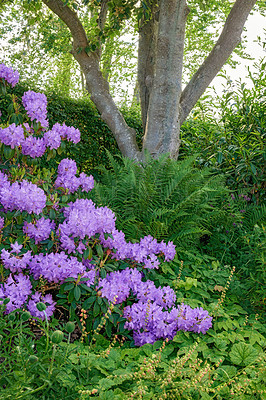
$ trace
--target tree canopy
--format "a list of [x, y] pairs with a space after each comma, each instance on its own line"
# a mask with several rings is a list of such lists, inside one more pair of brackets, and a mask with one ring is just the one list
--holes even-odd
[[[239, 54], [246, 56], [240, 40], [246, 19], [255, 5], [259, 7], [263, 2], [252, 0], [237, 0], [233, 3], [228, 0], [221, 2], [214, 0], [146, 0], [142, 1], [132, 0], [17, 0], [13, 2], [2, 0], [0, 7], [2, 17], [1, 32], [2, 36], [13, 35], [9, 40], [11, 45], [19, 44], [17, 52], [9, 55], [23, 63], [35, 66], [35, 83], [43, 75], [43, 81], [49, 81], [53, 89], [63, 88], [66, 94], [79, 87], [78, 80], [85, 86], [104, 120], [112, 131], [123, 154], [131, 158], [142, 160], [145, 149], [156, 157], [160, 154], [168, 152], [175, 159], [178, 155], [180, 127], [197, 101], [236, 48]], [[121, 39], [121, 33], [129, 30], [138, 38], [138, 53], [137, 78], [144, 132], [143, 148], [139, 149], [136, 143], [134, 131], [127, 126], [112, 97], [112, 77], [116, 75], [117, 81], [113, 80], [113, 87], [118, 85], [119, 75], [114, 67], [122, 68], [123, 63], [128, 65], [132, 57], [136, 56], [134, 41], [129, 44]], [[128, 72], [128, 79], [134, 79], [133, 66]]]

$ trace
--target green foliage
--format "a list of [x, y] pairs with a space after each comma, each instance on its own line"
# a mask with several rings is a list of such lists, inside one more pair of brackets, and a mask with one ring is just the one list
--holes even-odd
[[[78, 100], [73, 100], [65, 98], [60, 98], [54, 93], [47, 93], [48, 101], [48, 116], [51, 128], [57, 122], [61, 123], [65, 122], [69, 126], [73, 126], [81, 131], [81, 142], [75, 145], [66, 144], [66, 150], [63, 155], [57, 155], [55, 160], [51, 160], [47, 164], [43, 159], [41, 165], [44, 167], [57, 168], [57, 164], [63, 157], [74, 158], [80, 170], [93, 174], [96, 179], [99, 173], [98, 168], [99, 164], [106, 164], [108, 159], [106, 155], [106, 147], [113, 155], [119, 152], [116, 142], [111, 132], [107, 126], [102, 120], [94, 105], [88, 99]], [[124, 110], [124, 115], [128, 124], [138, 132], [137, 138], [140, 143], [141, 135], [142, 130], [140, 117], [137, 110]], [[7, 109], [10, 102], [6, 96], [0, 94], [0, 108], [3, 114], [2, 121], [6, 122], [4, 115], [7, 114]], [[27, 86], [17, 85], [12, 91], [19, 99], [24, 92], [28, 90]], [[12, 90], [7, 88], [8, 95]]]
[[[210, 289], [215, 282], [225, 283], [229, 273], [214, 263], [211, 269], [203, 265], [199, 268], [194, 268], [194, 272], [208, 273], [205, 277], [205, 285], [193, 286], [189, 289], [179, 289], [179, 294], [192, 302], [198, 300], [199, 306], [204, 300], [204, 306], [214, 310], [215, 316], [212, 328], [204, 335], [179, 331], [170, 343], [158, 341], [153, 345], [147, 344], [139, 348], [130, 348], [128, 342], [124, 343], [114, 338], [111, 342], [95, 331], [94, 339], [89, 346], [77, 341], [70, 340], [74, 328], [68, 329], [69, 321], [63, 329], [55, 319], [49, 325], [37, 318], [29, 324], [22, 311], [15, 311], [8, 315], [3, 314], [4, 306], [1, 306], [0, 331], [1, 344], [0, 353], [2, 374], [0, 380], [0, 400], [27, 398], [31, 400], [39, 399], [48, 400], [64, 397], [71, 400], [96, 398], [121, 400], [133, 398], [144, 399], [158, 399], [163, 398], [230, 400], [233, 393], [238, 398], [244, 400], [256, 399], [264, 400], [265, 378], [265, 356], [262, 351], [265, 346], [265, 327], [255, 319], [247, 318], [246, 312], [232, 301], [230, 292], [218, 309], [216, 300], [222, 297], [217, 290]], [[193, 271], [192, 265], [186, 264], [183, 269], [181, 281], [189, 271]]]
[[244, 204], [243, 197], [234, 199], [231, 209], [231, 213], [235, 209], [241, 210], [243, 216], [241, 222], [230, 226], [219, 226], [214, 229], [212, 236], [208, 238], [202, 246], [202, 250], [208, 254], [220, 260], [220, 262], [236, 266], [237, 273], [242, 282], [245, 282], [245, 295], [240, 293], [241, 297], [248, 296], [257, 308], [259, 312], [263, 313], [265, 306], [264, 300], [265, 296], [266, 274], [265, 262], [266, 252], [266, 234], [265, 230], [266, 216], [266, 209], [264, 205], [258, 206], [251, 204]]
[[222, 211], [215, 206], [219, 198], [226, 195], [226, 190], [223, 184], [223, 176], [213, 176], [208, 169], [200, 170], [193, 167], [195, 158], [188, 158], [182, 162], [170, 160], [165, 156], [157, 160], [149, 159], [145, 165], [140, 166], [125, 158], [116, 159], [108, 152], [109, 166], [101, 168], [102, 175], [94, 190], [89, 194], [97, 204], [109, 206], [117, 215], [117, 227], [124, 232], [128, 240], [137, 240], [146, 235], [151, 235], [159, 240], [172, 240], [179, 247], [195, 246], [201, 236], [208, 233], [216, 219], [220, 218]]
[[219, 103], [215, 106], [219, 116], [214, 119], [213, 110], [213, 100], [210, 108], [210, 96], [205, 96], [193, 113], [193, 119], [187, 121], [183, 124], [181, 136], [182, 142], [180, 156], [182, 158], [195, 153], [199, 154], [197, 162], [200, 167], [210, 166], [217, 174], [223, 172], [227, 178], [227, 184], [230, 189], [244, 192], [250, 196], [254, 202], [264, 201], [265, 195], [265, 164], [266, 156], [264, 143], [266, 128], [265, 115], [266, 99], [265, 95], [266, 63], [262, 59], [260, 64], [254, 64], [257, 68], [256, 72], [248, 75], [251, 88], [249, 89], [246, 83], [239, 81], [235, 85], [228, 79], [222, 98], [217, 97]]
[[249, 73], [249, 87], [240, 81], [234, 86], [232, 82], [228, 81], [223, 95], [216, 106], [217, 114], [215, 119], [213, 115], [213, 102], [211, 108], [209, 102], [210, 98], [206, 96], [199, 104], [193, 115], [193, 119], [187, 121], [182, 128], [182, 141], [180, 159], [185, 158], [191, 154], [198, 154], [196, 164], [201, 170], [208, 166], [214, 174], [224, 173], [228, 188], [232, 191], [230, 201], [226, 202], [224, 206], [233, 219], [224, 220], [214, 227], [211, 235], [206, 235], [202, 241], [200, 251], [217, 259], [222, 263], [235, 265], [237, 273], [243, 283], [245, 281], [245, 293], [243, 300], [246, 295], [262, 314], [265, 309], [265, 284], [266, 280], [265, 259], [266, 246], [265, 231], [265, 162], [266, 156], [264, 143], [266, 130], [265, 119], [265, 60], [261, 60], [261, 64], [254, 64], [258, 67], [254, 74]]

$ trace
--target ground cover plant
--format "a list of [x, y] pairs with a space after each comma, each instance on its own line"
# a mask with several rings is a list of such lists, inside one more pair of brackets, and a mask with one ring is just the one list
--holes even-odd
[[[0, 323], [1, 357], [0, 399], [55, 399], [61, 397], [72, 399], [109, 398], [116, 399], [137, 398], [226, 399], [235, 394], [241, 398], [264, 398], [263, 364], [264, 330], [257, 317], [247, 317], [244, 309], [232, 302], [226, 303], [226, 294], [231, 283], [238, 284], [234, 279], [234, 268], [224, 269], [212, 262], [212, 270], [208, 270], [202, 259], [189, 263], [183, 263], [177, 258], [174, 243], [155, 240], [150, 234], [132, 242], [126, 241], [124, 233], [116, 229], [115, 214], [105, 206], [96, 206], [86, 195], [94, 186], [93, 177], [82, 172], [78, 175], [75, 161], [67, 158], [60, 162], [56, 171], [38, 167], [39, 157], [53, 158], [54, 150], [60, 153], [63, 149], [62, 141], [78, 142], [80, 137], [78, 129], [57, 123], [50, 127], [47, 118], [46, 97], [42, 94], [29, 91], [24, 93], [21, 108], [13, 95], [8, 121], [0, 127], [1, 155], [0, 189], [1, 215]], [[1, 64], [0, 69], [1, 88], [4, 92], [7, 84], [15, 85], [19, 78], [17, 72]]]

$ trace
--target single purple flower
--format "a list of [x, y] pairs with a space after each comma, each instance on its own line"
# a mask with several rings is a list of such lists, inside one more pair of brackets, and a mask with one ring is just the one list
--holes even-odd
[[18, 256], [18, 254], [23, 246], [24, 245], [19, 245], [17, 241], [13, 244], [12, 243], [10, 244], [12, 249], [11, 252], [11, 253], [15, 252]]

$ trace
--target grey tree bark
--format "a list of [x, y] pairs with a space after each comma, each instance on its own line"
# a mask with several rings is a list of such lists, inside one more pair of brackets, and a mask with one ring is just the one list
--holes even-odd
[[[135, 131], [128, 126], [110, 94], [108, 82], [104, 78], [100, 69], [100, 49], [87, 54], [88, 41], [84, 28], [76, 13], [60, 0], [41, 0], [56, 14], [64, 21], [70, 30], [73, 38], [73, 46], [72, 53], [79, 64], [85, 76], [87, 88], [96, 107], [114, 135], [122, 154], [132, 159], [140, 161], [144, 160], [144, 151], [147, 150], [154, 158], [163, 153], [169, 153], [170, 157], [176, 159], [178, 155], [180, 143], [180, 127], [198, 100], [229, 57], [241, 38], [241, 34], [246, 20], [257, 0], [236, 0], [228, 16], [221, 34], [215, 46], [183, 91], [181, 85], [186, 21], [189, 10], [185, 0], [150, 0], [152, 15], [149, 21], [142, 21], [140, 28], [138, 75], [138, 79], [144, 131], [143, 147], [141, 151], [137, 146]], [[108, 0], [103, 0], [99, 24], [103, 27], [107, 14]]]
[[149, 100], [147, 118], [143, 146], [153, 157], [157, 157], [164, 153], [169, 153], [171, 158], [177, 158], [180, 144], [179, 134], [180, 130], [180, 109], [179, 105], [182, 88], [182, 71], [186, 20], [189, 10], [185, 0], [161, 0], [160, 7], [159, 21], [153, 82]]

